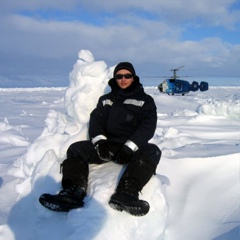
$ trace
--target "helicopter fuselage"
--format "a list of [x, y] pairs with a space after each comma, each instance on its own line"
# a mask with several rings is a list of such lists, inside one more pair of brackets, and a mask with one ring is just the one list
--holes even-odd
[[207, 91], [208, 89], [208, 83], [203, 81], [200, 82], [200, 85], [198, 82], [194, 81], [190, 84], [188, 81], [179, 79], [169, 78], [171, 79], [165, 79], [162, 83], [158, 85], [158, 88], [160, 92], [166, 93], [170, 95], [179, 94], [184, 95], [192, 91], [194, 92], [198, 90], [203, 91]]
[[181, 95], [187, 94], [190, 90], [190, 88], [191, 86], [189, 82], [184, 80], [179, 79], [175, 79], [169, 78], [171, 79], [165, 79], [158, 87], [161, 92], [173, 95], [176, 94], [183, 94]]

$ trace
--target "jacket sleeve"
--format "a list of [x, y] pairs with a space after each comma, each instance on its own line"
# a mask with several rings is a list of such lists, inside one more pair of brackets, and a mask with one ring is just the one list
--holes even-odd
[[152, 97], [148, 95], [147, 96], [146, 100], [140, 112], [139, 117], [139, 121], [138, 126], [134, 133], [133, 133], [125, 144], [129, 147], [134, 151], [135, 151], [142, 145], [147, 143], [153, 136], [154, 135], [157, 123], [157, 111], [155, 103]]
[[104, 114], [106, 110], [103, 104], [104, 100], [103, 101], [103, 97], [100, 97], [97, 104], [96, 108], [92, 111], [90, 115], [89, 128], [89, 137], [93, 144], [95, 144], [99, 141], [103, 139], [107, 139], [106, 135], [105, 126], [105, 122], [106, 114]]

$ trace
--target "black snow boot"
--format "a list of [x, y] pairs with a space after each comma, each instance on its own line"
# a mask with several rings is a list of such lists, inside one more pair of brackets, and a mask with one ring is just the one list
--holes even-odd
[[147, 214], [150, 208], [149, 203], [143, 200], [139, 200], [138, 194], [150, 179], [154, 173], [157, 166], [147, 158], [141, 157], [140, 159], [135, 158], [129, 163], [120, 180], [115, 193], [114, 193], [110, 199], [109, 204], [113, 209], [120, 211], [125, 211], [135, 216], [143, 216]]
[[63, 189], [58, 194], [54, 195], [48, 194], [46, 193], [40, 196], [39, 201], [43, 206], [51, 210], [56, 211], [60, 211], [67, 212], [72, 209], [79, 208], [83, 207], [84, 203], [83, 200], [86, 195], [87, 186], [89, 170], [88, 163], [82, 158], [70, 157], [62, 162], [60, 169], [62, 170], [63, 177], [62, 178], [62, 185]]
[[139, 200], [138, 195], [132, 195], [125, 192], [117, 191], [111, 196], [109, 203], [110, 206], [114, 209], [120, 211], [125, 211], [135, 216], [143, 216], [147, 214], [150, 208], [149, 204], [148, 202], [143, 200]]
[[40, 196], [39, 201], [43, 206], [49, 209], [54, 211], [67, 212], [73, 209], [79, 208], [83, 207], [84, 203], [83, 199], [86, 195], [86, 192], [84, 188], [80, 187], [71, 187], [73, 188], [69, 188], [61, 190], [58, 194], [54, 195], [48, 194], [46, 193]]

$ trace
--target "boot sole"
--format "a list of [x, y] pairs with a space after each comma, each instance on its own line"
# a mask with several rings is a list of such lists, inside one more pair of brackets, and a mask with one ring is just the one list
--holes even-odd
[[54, 203], [54, 202], [47, 201], [45, 197], [43, 196], [42, 195], [39, 199], [40, 204], [50, 210], [58, 212], [70, 212], [68, 211], [75, 209], [80, 208], [84, 205], [80, 204], [82, 205], [75, 205], [75, 206], [67, 204]]
[[121, 202], [110, 200], [109, 202], [110, 208], [111, 206], [114, 210], [121, 211], [119, 212], [125, 211], [134, 216], [143, 216], [147, 214], [149, 210], [149, 205], [150, 204], [146, 203], [145, 206], [134, 206], [122, 204]]

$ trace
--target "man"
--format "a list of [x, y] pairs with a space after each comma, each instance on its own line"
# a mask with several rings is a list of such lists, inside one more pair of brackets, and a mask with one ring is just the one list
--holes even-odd
[[147, 142], [153, 137], [156, 127], [157, 118], [156, 107], [153, 98], [145, 93], [132, 64], [128, 62], [121, 62], [114, 69], [113, 78], [108, 81], [111, 88], [111, 92], [100, 97], [97, 106], [91, 113], [89, 125], [89, 134], [90, 140], [73, 143], [67, 150], [67, 159], [61, 164], [62, 172], [62, 185], [63, 189], [56, 195], [46, 194], [41, 195], [39, 199], [40, 203], [49, 209], [56, 211], [68, 211], [72, 209], [83, 207], [87, 189], [89, 170], [89, 163], [100, 164], [112, 161], [121, 164], [128, 164], [120, 179], [115, 192], [111, 197], [108, 204], [114, 209], [121, 211], [125, 211], [136, 216], [142, 216], [148, 213], [150, 207], [148, 202], [139, 199], [138, 194], [154, 174], [161, 157], [161, 152], [157, 146]]

